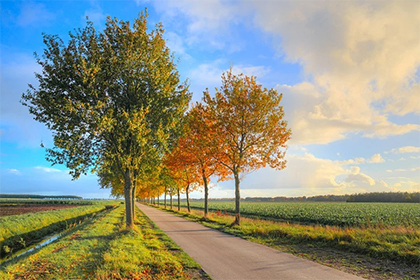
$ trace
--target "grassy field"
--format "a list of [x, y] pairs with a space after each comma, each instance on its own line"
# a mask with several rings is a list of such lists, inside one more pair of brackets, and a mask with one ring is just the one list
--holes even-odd
[[[192, 215], [186, 213], [186, 209], [182, 208], [181, 214], [192, 220], [202, 223], [207, 226], [259, 243], [353, 273], [367, 278], [380, 279], [420, 279], [420, 225], [417, 221], [420, 214], [419, 204], [356, 203], [242, 203], [242, 209], [246, 209], [250, 218], [244, 218], [240, 226], [231, 226], [234, 219], [230, 212], [235, 204], [229, 202], [210, 202], [210, 208], [214, 210], [207, 220], [202, 218], [203, 212], [199, 209], [201, 204], [195, 203]], [[356, 215], [352, 211], [363, 216], [359, 219], [355, 219]], [[265, 213], [260, 220], [258, 213]], [[347, 221], [344, 212], [349, 216]], [[266, 213], [277, 213], [271, 215]]]
[[207, 279], [198, 265], [176, 245], [145, 216], [137, 210], [135, 230], [125, 231], [124, 212], [124, 204], [114, 209], [102, 212], [92, 219], [88, 220], [66, 233], [63, 237], [27, 256], [5, 264], [0, 265], [0, 279]]

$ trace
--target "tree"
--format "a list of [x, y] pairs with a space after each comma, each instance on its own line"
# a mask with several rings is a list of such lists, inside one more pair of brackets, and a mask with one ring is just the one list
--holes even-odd
[[[197, 188], [198, 184], [196, 183], [199, 181], [196, 162], [195, 164], [194, 160], [194, 156], [189, 153], [188, 147], [187, 143], [192, 144], [188, 139], [189, 134], [185, 133], [179, 140], [176, 147], [172, 151], [172, 152], [165, 155], [164, 163], [169, 172], [170, 176], [179, 183], [178, 184], [186, 194], [187, 206], [188, 212], [191, 212], [189, 196], [189, 192]], [[178, 194], [178, 208], [180, 208], [179, 201], [180, 198]], [[178, 189], [180, 191], [179, 186]]]
[[75, 34], [71, 34], [67, 45], [58, 36], [44, 35], [45, 48], [43, 57], [35, 56], [42, 69], [42, 74], [35, 74], [40, 84], [37, 88], [29, 84], [29, 90], [22, 97], [22, 103], [27, 106], [36, 120], [44, 123], [53, 132], [54, 147], [47, 150], [47, 159], [54, 164], [66, 164], [74, 180], [86, 172], [101, 170], [111, 176], [105, 182], [120, 181], [124, 181], [124, 193], [126, 205], [126, 227], [134, 227], [133, 204], [136, 182], [146, 177], [149, 171], [158, 166], [165, 151], [178, 136], [178, 125], [186, 110], [191, 96], [185, 83], [181, 83], [174, 59], [162, 36], [164, 31], [161, 24], [156, 25], [155, 30], [147, 31], [147, 12], [140, 14], [133, 24], [108, 17], [106, 26], [102, 33], [96, 31], [92, 23], [88, 22], [85, 28], [76, 30]]
[[290, 139], [291, 131], [287, 127], [287, 122], [283, 120], [284, 112], [280, 102], [283, 96], [273, 89], [269, 90], [256, 83], [256, 78], [242, 75], [233, 75], [232, 69], [222, 74], [222, 86], [216, 90], [214, 99], [210, 95], [208, 89], [204, 92], [203, 100], [205, 108], [206, 127], [208, 131], [207, 144], [212, 150], [212, 154], [218, 162], [229, 170], [235, 181], [235, 206], [236, 218], [234, 224], [240, 224], [240, 180], [248, 173], [268, 165], [279, 170], [285, 168], [286, 164], [285, 158], [286, 142]]
[[184, 152], [196, 169], [202, 179], [204, 190], [204, 217], [207, 217], [208, 213], [208, 203], [210, 178], [213, 176], [217, 176], [220, 182], [221, 181], [228, 179], [228, 169], [223, 165], [217, 163], [217, 159], [214, 154], [215, 151], [218, 144], [214, 145], [217, 141], [212, 129], [208, 129], [212, 126], [212, 119], [208, 117], [209, 115], [206, 107], [199, 103], [197, 103], [189, 112], [187, 122], [188, 128], [188, 132], [185, 137], [180, 139], [180, 147]]

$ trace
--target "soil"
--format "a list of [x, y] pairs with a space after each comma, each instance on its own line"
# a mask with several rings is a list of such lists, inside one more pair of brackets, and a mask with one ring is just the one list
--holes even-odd
[[81, 206], [82, 205], [56, 204], [17, 204], [9, 205], [11, 204], [7, 204], [3, 205], [0, 205], [0, 217], [6, 216], [17, 215], [21, 215], [21, 214], [37, 212], [53, 210], [77, 207]]

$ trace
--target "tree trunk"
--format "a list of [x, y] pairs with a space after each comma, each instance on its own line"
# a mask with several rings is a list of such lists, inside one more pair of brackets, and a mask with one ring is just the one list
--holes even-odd
[[204, 186], [204, 199], [205, 197], [204, 206], [204, 217], [207, 218], [208, 214], [208, 184], [206, 176], [204, 174], [204, 170], [203, 172], [203, 177], [202, 175]]
[[131, 197], [132, 201], [132, 218], [134, 222], [135, 219], [135, 199], [136, 189], [136, 185], [134, 182], [134, 185], [132, 189], [132, 199]]
[[157, 203], [159, 207], [160, 205], [160, 197], [158, 195], [157, 199]]
[[172, 190], [170, 193], [170, 208], [172, 211], [173, 207], [173, 199]]
[[134, 224], [134, 219], [132, 213], [132, 207], [133, 209], [132, 200], [132, 194], [133, 184], [132, 184], [130, 171], [127, 169], [124, 175], [124, 179], [125, 183], [124, 189], [126, 214], [126, 227], [129, 228], [133, 228]]
[[177, 200], [178, 204], [178, 211], [180, 211], [180, 199], [181, 201], [180, 194], [180, 188], [178, 187], [177, 189], [178, 201]]
[[235, 220], [233, 224], [234, 225], [239, 225], [240, 223], [240, 183], [238, 171], [234, 171], [235, 187]]
[[166, 210], [167, 206], [167, 189], [165, 186], [164, 199], [164, 207]]
[[191, 210], [190, 207], [189, 194], [189, 190], [190, 184], [188, 184], [188, 186], [186, 188], [186, 195], [187, 205], [188, 211], [190, 214]]

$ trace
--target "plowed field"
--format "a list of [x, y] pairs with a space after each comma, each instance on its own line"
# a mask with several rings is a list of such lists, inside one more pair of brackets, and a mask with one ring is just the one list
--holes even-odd
[[81, 206], [82, 205], [55, 204], [57, 205], [51, 204], [12, 204], [14, 205], [7, 204], [1, 205], [0, 203], [0, 217], [5, 216], [17, 215], [34, 212], [38, 212], [52, 210], [70, 208]]

